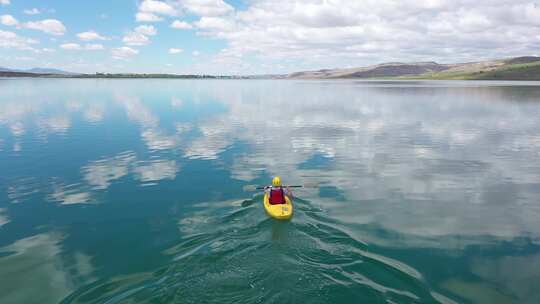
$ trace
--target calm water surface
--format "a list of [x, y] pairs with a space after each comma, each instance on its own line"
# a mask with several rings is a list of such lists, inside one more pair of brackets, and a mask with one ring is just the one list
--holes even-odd
[[[128, 80], [4, 80], [0, 80], [0, 303], [490, 303], [540, 303], [540, 83], [468, 82]], [[291, 185], [318, 181], [320, 188], [296, 191], [295, 216], [290, 222], [277, 222], [265, 216], [260, 193], [244, 191], [243, 186], [267, 184], [275, 174]]]

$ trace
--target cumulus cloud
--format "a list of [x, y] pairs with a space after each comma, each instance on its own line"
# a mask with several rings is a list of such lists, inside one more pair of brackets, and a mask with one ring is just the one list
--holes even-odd
[[3, 5], [9, 5], [10, 4], [10, 0], [0, 0], [0, 4]]
[[183, 52], [183, 49], [177, 48], [170, 48], [168, 52], [170, 53], [168, 54], [178, 54]]
[[18, 20], [16, 19], [11, 15], [3, 15], [1, 16], [0, 17], [0, 23], [7, 26], [15, 26], [19, 24]]
[[150, 25], [142, 25], [135, 28], [135, 32], [148, 36], [153, 36], [157, 34], [157, 30], [154, 26]]
[[22, 50], [35, 50], [31, 45], [39, 43], [38, 41], [33, 39], [27, 38], [20, 36], [13, 32], [0, 30], [0, 48], [12, 48]]
[[143, 12], [173, 16], [177, 13], [176, 9], [167, 3], [162, 1], [154, 0], [143, 0], [139, 7], [139, 10]]
[[122, 41], [126, 44], [128, 45], [135, 46], [145, 45], [149, 43], [150, 43], [150, 41], [148, 37], [143, 34], [136, 32], [130, 32], [124, 36]]
[[[478, 60], [527, 54], [538, 54], [540, 39], [537, 28], [540, 24], [540, 6], [529, 0], [499, 1], [492, 2], [467, 0], [459, 1], [434, 0], [416, 1], [409, 0], [403, 1], [384, 0], [374, 1], [356, 1], [340, 0], [315, 2], [311, 1], [262, 0], [250, 2], [248, 8], [227, 14], [202, 14], [200, 20], [193, 23], [202, 35], [225, 40], [229, 46], [214, 59], [221, 63], [234, 65], [254, 63], [237, 59], [247, 54], [255, 55], [263, 62], [281, 61], [284, 65], [281, 69], [296, 70], [301, 66], [313, 68], [358, 66], [388, 61], [415, 61], [432, 60], [447, 62]], [[192, 1], [196, 3], [208, 3], [213, 1]], [[185, 5], [191, 1], [183, 1]], [[273, 65], [274, 73], [277, 65]]]
[[26, 28], [41, 31], [47, 34], [59, 36], [64, 34], [66, 32], [66, 28], [61, 21], [54, 19], [46, 19], [41, 21], [29, 22], [25, 23], [24, 26]]
[[101, 44], [86, 44], [85, 47], [86, 50], [104, 50], [104, 46]]
[[25, 14], [30, 15], [36, 15], [41, 13], [41, 11], [40, 10], [36, 8], [31, 8], [33, 9], [27, 9], [23, 11]]
[[113, 58], [118, 59], [126, 59], [133, 56], [138, 54], [139, 52], [138, 50], [128, 47], [124, 47], [113, 48], [111, 51]]
[[163, 20], [163, 18], [151, 13], [138, 12], [136, 15], [136, 21], [141, 22], [158, 22]]
[[226, 32], [230, 31], [234, 29], [234, 22], [230, 19], [223, 18], [219, 17], [202, 17], [199, 21], [195, 22], [195, 25], [199, 28], [205, 30], [210, 30], [220, 32]]
[[184, 21], [176, 20], [172, 22], [170, 26], [171, 28], [180, 29], [192, 29], [193, 27], [192, 25]]
[[101, 35], [95, 31], [88, 31], [86, 32], [82, 32], [77, 34], [77, 37], [81, 40], [85, 41], [100, 40], [106, 40], [107, 38]]
[[67, 43], [59, 45], [61, 46], [59, 47], [66, 50], [102, 50], [104, 49], [103, 45], [99, 44], [87, 44], [83, 46], [77, 43]]
[[234, 11], [233, 7], [222, 0], [183, 0], [181, 5], [191, 13], [201, 16], [221, 16], [230, 13]]
[[79, 44], [75, 43], [65, 43], [60, 45], [60, 48], [67, 50], [80, 50], [81, 48], [81, 46]]
[[177, 8], [167, 2], [155, 0], [143, 0], [138, 7], [138, 11], [136, 15], [136, 21], [143, 22], [156, 22], [164, 19], [159, 15], [172, 16], [177, 16], [178, 12]]

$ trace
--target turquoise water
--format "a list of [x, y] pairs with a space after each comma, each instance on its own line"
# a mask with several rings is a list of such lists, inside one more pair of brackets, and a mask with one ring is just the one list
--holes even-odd
[[[108, 80], [0, 79], [0, 303], [540, 303], [540, 83], [493, 82], [359, 81]], [[295, 190], [295, 215], [290, 222], [278, 222], [265, 216], [260, 193], [245, 191], [245, 186], [268, 184], [275, 174], [289, 184], [319, 183], [319, 188]]]

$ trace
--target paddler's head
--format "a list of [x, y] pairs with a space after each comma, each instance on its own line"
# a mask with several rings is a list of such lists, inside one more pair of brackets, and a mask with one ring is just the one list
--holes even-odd
[[279, 176], [277, 176], [273, 178], [272, 182], [272, 186], [277, 186], [275, 187], [281, 186], [281, 180]]

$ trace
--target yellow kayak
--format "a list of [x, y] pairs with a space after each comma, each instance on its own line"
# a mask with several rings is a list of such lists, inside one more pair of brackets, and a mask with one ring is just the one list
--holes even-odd
[[266, 211], [266, 212], [270, 217], [281, 220], [286, 220], [291, 218], [293, 214], [293, 207], [291, 199], [287, 196], [285, 196], [285, 199], [286, 203], [284, 204], [280, 204], [272, 205], [269, 203], [269, 199], [268, 194], [265, 194], [263, 199], [264, 207]]

